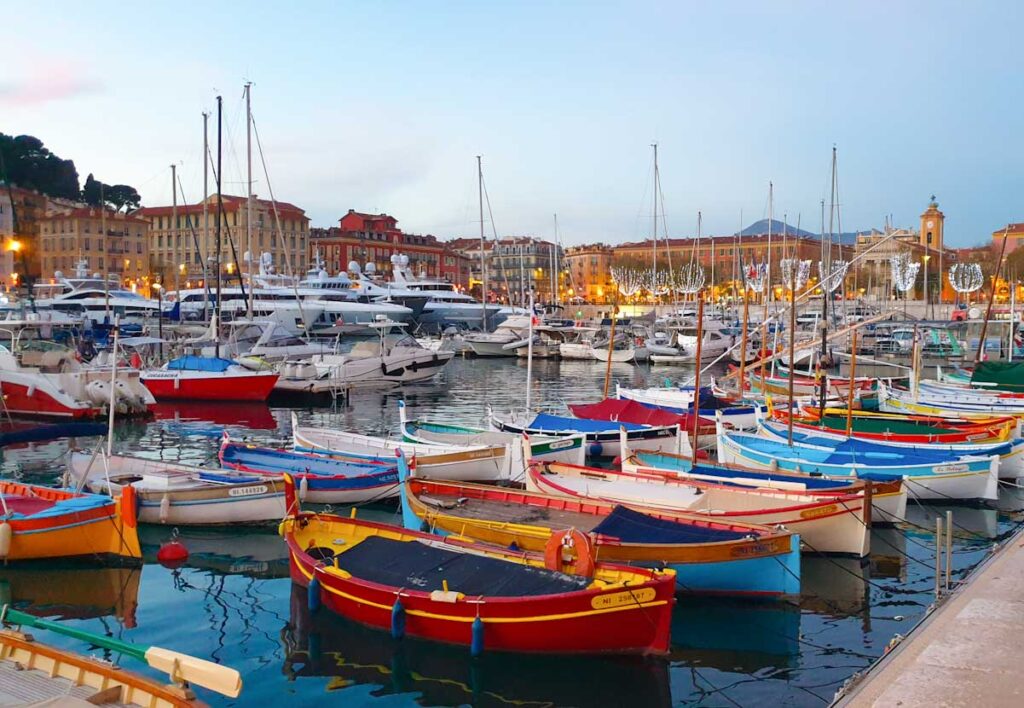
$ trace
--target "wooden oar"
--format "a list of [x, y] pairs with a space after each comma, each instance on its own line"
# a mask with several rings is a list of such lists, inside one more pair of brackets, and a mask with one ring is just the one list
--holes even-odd
[[186, 681], [233, 698], [238, 697], [242, 688], [242, 681], [238, 670], [170, 650], [154, 646], [145, 646], [108, 637], [41, 618], [12, 609], [7, 604], [0, 611], [0, 622], [9, 623], [50, 631], [135, 658], [153, 668], [167, 673], [173, 680]]

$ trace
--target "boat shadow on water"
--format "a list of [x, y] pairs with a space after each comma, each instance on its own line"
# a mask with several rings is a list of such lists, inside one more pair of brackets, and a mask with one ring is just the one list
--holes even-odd
[[32, 615], [62, 619], [114, 618], [126, 629], [135, 628], [142, 569], [138, 567], [88, 567], [78, 564], [57, 564], [50, 561], [26, 563], [0, 568], [0, 606], [7, 605]]
[[406, 637], [398, 642], [389, 633], [358, 624], [321, 609], [314, 618], [308, 610], [307, 590], [295, 584], [291, 588], [290, 619], [281, 632], [285, 658], [282, 670], [289, 681], [318, 677], [327, 678], [324, 691], [335, 691], [359, 685], [371, 686], [370, 695], [377, 697], [417, 692], [419, 704], [448, 706], [549, 705], [598, 706], [617, 702], [616, 697], [628, 698], [628, 704], [642, 706], [667, 706], [672, 705], [668, 661], [656, 658], [626, 657], [599, 657], [593, 658], [497, 653], [470, 658], [468, 649]]

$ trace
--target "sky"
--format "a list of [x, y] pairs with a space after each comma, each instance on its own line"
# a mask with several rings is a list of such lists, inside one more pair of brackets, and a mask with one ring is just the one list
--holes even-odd
[[216, 139], [215, 95], [223, 95], [224, 192], [245, 194], [245, 117], [241, 86], [251, 80], [253, 108], [270, 184], [255, 153], [255, 193], [298, 204], [317, 226], [333, 226], [348, 209], [393, 214], [403, 230], [446, 238], [479, 234], [476, 155], [481, 155], [488, 200], [487, 234], [553, 236], [556, 213], [563, 244], [612, 243], [648, 238], [652, 228], [652, 147], [658, 142], [665, 221], [672, 237], [693, 235], [701, 212], [704, 234], [727, 234], [768, 214], [768, 184], [774, 184], [774, 216], [817, 232], [821, 200], [829, 201], [832, 147], [838, 153], [839, 207], [843, 231], [881, 227], [888, 215], [896, 226], [916, 226], [933, 193], [946, 215], [946, 242], [956, 247], [982, 243], [1008, 221], [1024, 221], [1021, 112], [1024, 53], [1015, 45], [1024, 13], [1022, 2], [682, 2], [319, 2], [31, 3], [0, 0], [4, 59], [0, 64], [0, 133], [36, 135], [59, 156], [75, 160], [82, 182], [90, 172], [106, 183], [128, 183], [138, 188], [147, 206], [171, 203], [170, 164], [177, 164], [185, 201], [197, 201], [202, 193], [202, 111], [211, 112], [211, 145]]

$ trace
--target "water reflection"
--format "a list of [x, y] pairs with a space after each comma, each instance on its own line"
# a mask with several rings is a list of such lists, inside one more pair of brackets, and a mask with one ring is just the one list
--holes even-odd
[[14, 608], [39, 616], [54, 617], [61, 619], [77, 619], [114, 617], [126, 628], [135, 627], [142, 568], [115, 567], [93, 568], [76, 565], [55, 566], [32, 563], [0, 568], [0, 605], [10, 604]]
[[[289, 576], [287, 551], [285, 544], [273, 528], [262, 528], [212, 529], [180, 527], [178, 539], [189, 551], [186, 567], [209, 572], [216, 575], [242, 575], [252, 578], [281, 578]], [[156, 555], [160, 545], [171, 538], [172, 528], [164, 526], [142, 525], [138, 531], [145, 563], [157, 563]]]
[[280, 633], [285, 656], [282, 672], [288, 680], [301, 682], [313, 677], [329, 678], [322, 688], [327, 692], [363, 685], [370, 687], [369, 696], [378, 697], [415, 693], [418, 704], [446, 706], [553, 705], [599, 706], [620, 701], [637, 706], [671, 706], [667, 661], [634, 657], [579, 658], [491, 653], [471, 660], [467, 649], [408, 638], [395, 642], [387, 632], [371, 629], [324, 611], [311, 618], [308, 610], [306, 589], [292, 585], [289, 621]]

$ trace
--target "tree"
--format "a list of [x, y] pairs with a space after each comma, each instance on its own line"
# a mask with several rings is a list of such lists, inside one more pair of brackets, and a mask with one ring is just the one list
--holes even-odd
[[80, 194], [78, 174], [73, 161], [62, 159], [50, 152], [39, 139], [29, 135], [11, 136], [0, 133], [0, 148], [7, 173], [3, 178], [24, 188], [33, 189], [53, 197], [72, 199], [78, 199]]
[[113, 206], [117, 212], [124, 208], [126, 212], [141, 207], [141, 197], [135, 188], [127, 185], [115, 185], [105, 188], [104, 196], [107, 203]]
[[101, 183], [95, 179], [91, 172], [87, 177], [81, 192], [81, 197], [84, 202], [91, 206], [99, 207], [101, 203]]

